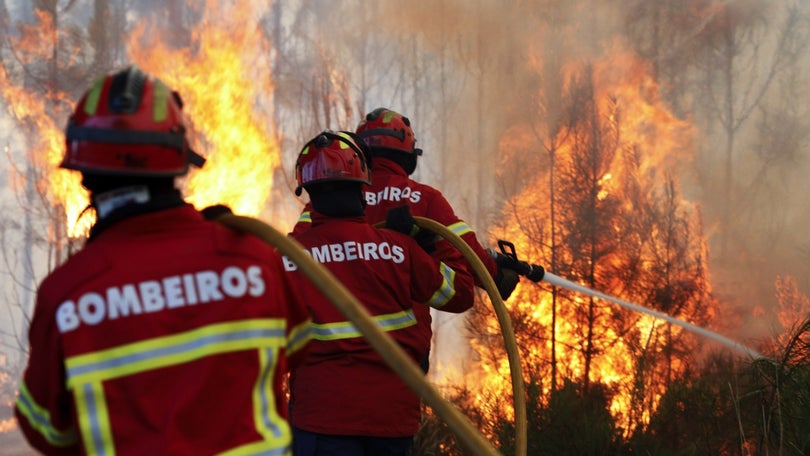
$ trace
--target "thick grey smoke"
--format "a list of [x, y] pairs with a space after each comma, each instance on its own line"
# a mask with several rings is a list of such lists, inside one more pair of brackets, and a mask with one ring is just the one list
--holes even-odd
[[[521, 173], [531, 171], [502, 160], [515, 140], [540, 151], [549, 129], [560, 117], [560, 94], [568, 70], [598, 60], [610, 60], [616, 49], [630, 50], [647, 62], [671, 111], [696, 127], [691, 157], [678, 157], [677, 177], [685, 196], [702, 207], [714, 291], [726, 305], [716, 320], [746, 337], [769, 337], [774, 330], [776, 306], [774, 283], [778, 276], [793, 276], [805, 295], [810, 288], [807, 268], [810, 246], [804, 233], [810, 218], [804, 173], [807, 166], [806, 63], [807, 2], [770, 2], [763, 0], [696, 2], [681, 0], [640, 1], [421, 0], [409, 2], [352, 0], [340, 2], [322, 0], [249, 5], [259, 9], [255, 24], [270, 44], [266, 55], [274, 62], [272, 106], [284, 149], [284, 169], [278, 170], [272, 212], [283, 228], [293, 224], [299, 207], [290, 190], [291, 165], [302, 142], [321, 129], [353, 129], [364, 112], [384, 105], [411, 116], [424, 156], [416, 177], [441, 189], [463, 217], [472, 223], [486, 244], [487, 230], [504, 217], [503, 202], [527, 181]], [[126, 42], [113, 28], [129, 27], [144, 21], [172, 27], [168, 37], [191, 33], [202, 16], [201, 5], [190, 7], [179, 1], [133, 3], [121, 0], [109, 2], [111, 44], [121, 47]], [[93, 5], [71, 4], [60, 11], [59, 24], [74, 40], [94, 17]], [[30, 8], [9, 0], [6, 27], [34, 19]], [[110, 68], [73, 68], [62, 73], [60, 83], [75, 83], [67, 78]], [[114, 68], [126, 62], [126, 50], [114, 48], [106, 64]], [[11, 69], [20, 67], [6, 41], [2, 57]], [[98, 55], [87, 50], [69, 64], [90, 63]], [[20, 133], [4, 126], [8, 144], [20, 144]], [[496, 170], [513, 177], [508, 183], [496, 177]], [[89, 36], [74, 41], [89, 47]]]
[[610, 57], [618, 48], [631, 50], [648, 63], [670, 111], [695, 126], [694, 146], [687, 157], [678, 157], [682, 166], [673, 170], [685, 196], [702, 208], [713, 291], [722, 303], [714, 325], [747, 339], [769, 338], [782, 329], [775, 317], [779, 307], [774, 284], [778, 277], [792, 276], [805, 296], [810, 288], [807, 265], [810, 247], [805, 234], [810, 217], [806, 196], [807, 132], [806, 100], [808, 11], [803, 2], [729, 1], [708, 2], [486, 1], [410, 2], [384, 2], [356, 13], [373, 29], [363, 33], [366, 42], [385, 42], [413, 67], [422, 67], [435, 78], [416, 89], [413, 102], [399, 108], [405, 111], [416, 110], [415, 121], [427, 143], [424, 177], [436, 183], [483, 230], [499, 217], [502, 186], [491, 173], [509, 139], [510, 126], [534, 130], [539, 149], [544, 137], [543, 127], [557, 117], [555, 95], [563, 82], [559, 78], [563, 69]]

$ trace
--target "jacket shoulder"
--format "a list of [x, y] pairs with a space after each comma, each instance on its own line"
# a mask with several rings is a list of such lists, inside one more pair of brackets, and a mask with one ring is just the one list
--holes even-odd
[[48, 302], [53, 302], [61, 296], [51, 296], [51, 293], [67, 294], [84, 283], [102, 274], [111, 268], [113, 264], [104, 249], [92, 244], [90, 244], [69, 258], [62, 264], [49, 273], [41, 282], [38, 293]]
[[266, 262], [278, 255], [277, 250], [258, 236], [252, 233], [242, 232], [233, 229], [216, 222], [207, 222], [212, 226], [214, 243], [215, 248], [218, 253], [225, 255], [237, 255], [251, 258], [257, 260]]

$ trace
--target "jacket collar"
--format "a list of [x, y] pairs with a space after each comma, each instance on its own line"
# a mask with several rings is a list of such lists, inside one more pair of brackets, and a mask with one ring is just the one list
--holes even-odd
[[408, 175], [402, 167], [398, 164], [392, 160], [380, 157], [374, 157], [372, 161], [372, 180], [373, 178], [373, 174], [377, 172], [383, 172], [392, 174], [396, 174], [402, 176], [407, 177]]
[[360, 223], [367, 224], [369, 219], [364, 215], [360, 216], [340, 217], [333, 217], [327, 216], [313, 210], [311, 211], [312, 227], [328, 223]]
[[98, 239], [124, 239], [146, 233], [177, 230], [181, 231], [187, 228], [189, 224], [197, 223], [204, 220], [203, 215], [190, 204], [182, 202], [178, 204], [155, 210], [134, 214], [115, 220], [111, 220], [92, 232], [88, 242]]

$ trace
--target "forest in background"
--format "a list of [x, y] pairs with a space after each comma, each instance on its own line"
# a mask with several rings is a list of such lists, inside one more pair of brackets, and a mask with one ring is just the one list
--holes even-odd
[[[7, 109], [0, 122], [7, 159], [2, 178], [3, 310], [0, 406], [11, 406], [26, 346], [25, 333], [36, 283], [81, 244], [82, 236], [71, 231], [77, 220], [54, 184], [61, 174], [44, 155], [61, 153], [58, 135], [75, 100], [95, 76], [133, 62], [161, 76], [183, 94], [202, 150], [213, 165], [233, 158], [216, 127], [250, 120], [238, 141], [260, 136], [266, 161], [249, 193], [260, 194], [258, 200], [231, 203], [283, 229], [292, 225], [302, 204], [292, 195], [291, 170], [299, 146], [320, 129], [353, 129], [362, 114], [383, 105], [409, 115], [425, 154], [415, 177], [442, 190], [487, 246], [502, 238], [515, 242], [520, 255], [565, 278], [733, 337], [773, 358], [754, 362], [680, 329], [560, 288], [523, 282], [509, 301], [528, 389], [530, 454], [807, 454], [810, 450], [807, 342], [810, 244], [804, 234], [810, 214], [806, 197], [809, 6], [802, 2], [662, 0], [654, 1], [420, 1], [404, 4], [387, 1], [206, 2], [117, 0], [0, 2], [0, 93]], [[439, 362], [432, 378], [506, 455], [513, 451], [509, 382], [499, 331], [485, 297], [465, 323], [466, 377]], [[459, 451], [444, 425], [429, 412], [418, 441], [420, 454], [447, 454]], [[240, 92], [215, 77], [233, 70]], [[437, 347], [459, 342], [437, 330]], [[10, 409], [0, 411], [0, 421], [9, 420]], [[223, 111], [213, 121], [202, 114]]]

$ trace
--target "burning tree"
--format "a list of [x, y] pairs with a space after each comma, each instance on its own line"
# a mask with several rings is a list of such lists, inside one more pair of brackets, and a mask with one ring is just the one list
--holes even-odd
[[[245, 16], [229, 15], [188, 39], [198, 52], [169, 51], [154, 45], [149, 50], [132, 44], [129, 50], [111, 46], [112, 25], [127, 25], [119, 3], [95, 2], [88, 23], [74, 1], [61, 8], [57, 2], [34, 2], [30, 9], [30, 21], [19, 23], [14, 33], [5, 33], [0, 55], [0, 93], [16, 126], [24, 131], [23, 140], [6, 146], [13, 194], [19, 207], [4, 214], [0, 229], [4, 244], [3, 257], [12, 286], [4, 289], [8, 314], [12, 321], [2, 321], [3, 352], [10, 348], [14, 356], [10, 363], [1, 352], [0, 388], [15, 391], [19, 372], [6, 373], [6, 369], [22, 366], [27, 350], [26, 334], [36, 285], [43, 276], [66, 259], [74, 248], [82, 243], [93, 220], [92, 212], [85, 212], [89, 202], [78, 174], [59, 169], [64, 147], [64, 124], [78, 96], [96, 76], [116, 68], [125, 53], [129, 55], [125, 63], [134, 62], [148, 69], [160, 69], [159, 59], [167, 58], [174, 67], [199, 67], [195, 75], [209, 75], [209, 79], [187, 80], [167, 71], [166, 78], [191, 100], [192, 126], [218, 146], [205, 147], [210, 160], [205, 173], [193, 176], [187, 186], [197, 207], [224, 202], [243, 214], [259, 214], [265, 208], [275, 168], [279, 167], [279, 151], [274, 136], [265, 128], [273, 122], [259, 114], [262, 99], [256, 96], [256, 87], [243, 73], [242, 69], [263, 67], [242, 61], [263, 51], [260, 33], [243, 27]], [[14, 402], [3, 396], [0, 406], [0, 432], [14, 428], [13, 417], [6, 421]], [[12, 29], [2, 2], [0, 25], [4, 32]], [[227, 17], [239, 22], [241, 40], [237, 40]], [[233, 72], [216, 71], [211, 62], [232, 66]], [[208, 2], [209, 13], [214, 16], [218, 10], [214, 2]], [[166, 6], [173, 11], [182, 6], [182, 2], [171, 2]], [[261, 93], [271, 96], [272, 89], [260, 83]], [[4, 215], [20, 211], [25, 215], [21, 219]], [[242, 7], [240, 14], [250, 15], [251, 9]], [[257, 77], [259, 82], [270, 78]]]
[[[294, 222], [299, 207], [281, 178], [288, 177], [300, 140], [323, 128], [351, 128], [362, 111], [390, 102], [412, 115], [427, 153], [419, 170], [461, 206], [483, 236], [487, 211], [506, 202], [494, 234], [517, 243], [521, 255], [579, 283], [697, 324], [719, 323], [718, 306], [739, 303], [714, 301], [713, 292], [755, 295], [761, 314], [777, 316], [784, 329], [793, 328], [806, 317], [805, 279], [786, 258], [805, 269], [807, 254], [795, 255], [807, 217], [801, 209], [806, 121], [801, 83], [806, 69], [794, 59], [806, 52], [806, 6], [799, 2], [725, 2], [679, 0], [578, 2], [530, 1], [421, 2], [423, 7], [403, 9], [399, 2], [240, 2], [238, 7], [218, 1], [153, 0], [0, 2], [0, 90], [24, 139], [7, 142], [17, 207], [1, 224], [7, 264], [30, 275], [11, 279], [9, 303], [30, 303], [34, 279], [69, 254], [68, 234], [81, 238], [90, 219], [78, 217], [88, 202], [76, 180], [56, 170], [68, 106], [93, 76], [134, 59], [181, 91], [200, 140], [195, 146], [209, 158], [208, 172], [191, 177], [186, 189], [200, 206], [225, 200], [242, 213], [260, 214], [270, 201], [273, 221]], [[733, 362], [720, 357], [698, 368], [690, 355], [698, 343], [678, 328], [563, 289], [522, 283], [510, 301], [528, 387], [532, 446], [579, 452], [586, 449], [555, 446], [563, 435], [598, 435], [590, 445], [614, 446], [611, 432], [656, 440], [650, 452], [701, 440], [703, 453], [734, 452], [735, 399], [744, 411], [746, 440], [772, 446], [778, 439], [750, 429], [762, 421], [743, 398], [755, 397], [767, 406], [768, 429], [788, 418], [775, 412], [807, 403], [798, 385], [805, 379], [802, 336], [783, 335], [776, 346], [792, 354], [779, 371], [759, 365], [741, 374]], [[491, 314], [484, 312], [472, 319], [482, 386], [461, 392], [479, 426], [509, 448], [511, 411], [506, 358], [500, 348], [500, 330]], [[705, 209], [707, 233], [733, 234], [732, 242], [767, 239], [759, 250], [746, 244], [714, 274], [710, 288], [702, 215]], [[735, 281], [730, 272], [772, 271], [782, 274], [775, 303], [767, 281]], [[425, 424], [444, 454], [453, 440], [438, 421]], [[5, 3], [26, 11], [25, 23], [13, 29]], [[699, 171], [688, 186], [679, 166], [695, 159]], [[490, 174], [497, 159], [501, 195], [493, 195]], [[680, 188], [702, 198], [705, 206], [687, 201]], [[588, 433], [566, 427], [577, 416]], [[721, 313], [726, 324], [738, 324], [734, 312]], [[799, 437], [781, 442], [806, 449]], [[21, 330], [6, 339], [22, 341]], [[801, 426], [784, 426], [798, 436]]]
[[[0, 95], [6, 102], [10, 113], [18, 128], [25, 132], [23, 141], [10, 144], [6, 147], [13, 192], [24, 215], [22, 220], [11, 218], [2, 221], [3, 240], [10, 248], [3, 248], [5, 263], [13, 270], [24, 271], [15, 278], [14, 296], [10, 300], [18, 305], [24, 322], [28, 317], [37, 277], [62, 262], [69, 254], [71, 247], [69, 239], [80, 236], [87, 230], [87, 224], [79, 222], [79, 215], [87, 204], [87, 194], [78, 190], [78, 176], [55, 172], [61, 157], [63, 135], [57, 120], [68, 111], [70, 96], [66, 88], [73, 84], [82, 67], [77, 62], [69, 31], [62, 31], [57, 27], [59, 14], [54, 4], [48, 8], [39, 8], [32, 11], [31, 23], [21, 23], [15, 32], [7, 34], [2, 51], [3, 58], [0, 64]], [[20, 352], [25, 350], [24, 333], [15, 334]], [[46, 261], [37, 260], [42, 255]]]
[[[706, 249], [696, 208], [681, 197], [674, 177], [673, 158], [689, 147], [690, 125], [669, 114], [659, 98], [644, 63], [625, 54], [631, 72], [622, 75], [600, 61], [571, 71], [565, 79], [560, 121], [545, 129], [522, 125], [507, 133], [502, 152], [511, 165], [523, 170], [512, 195], [507, 197], [509, 209], [497, 234], [515, 241], [525, 255], [542, 260], [554, 272], [586, 286], [700, 325], [708, 323], [714, 306], [705, 265]], [[600, 398], [625, 436], [646, 424], [669, 383], [685, 374], [697, 341], [680, 330], [649, 318], [622, 311], [608, 303], [569, 292], [521, 284], [509, 302], [528, 383], [538, 391], [534, 399], [549, 407], [563, 397]], [[483, 369], [483, 390], [472, 402], [509, 421], [511, 409], [504, 405], [506, 371], [492, 314], [480, 305], [469, 326]], [[491, 432], [495, 435], [505, 419], [490, 418]], [[534, 136], [539, 131], [550, 131], [554, 137]], [[536, 153], [537, 143], [546, 145], [545, 153]], [[503, 176], [513, 182], [515, 175]]]

